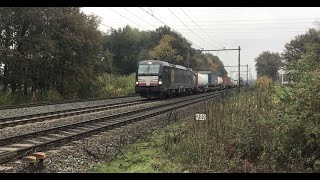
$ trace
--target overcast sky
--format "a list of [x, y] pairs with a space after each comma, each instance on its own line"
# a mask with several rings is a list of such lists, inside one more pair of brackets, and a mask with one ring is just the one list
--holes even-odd
[[[296, 36], [300, 34], [304, 34], [309, 28], [317, 28], [314, 22], [320, 20], [320, 7], [274, 7], [270, 8], [266, 7], [183, 7], [112, 7], [83, 7], [83, 12], [87, 14], [93, 14], [101, 17], [102, 23], [100, 30], [106, 32], [112, 27], [116, 29], [121, 28], [128, 24], [140, 30], [153, 30], [165, 24], [169, 26], [181, 34], [193, 44], [192, 47], [196, 49], [209, 49], [234, 48], [241, 47], [241, 65], [249, 64], [253, 77], [256, 77], [255, 64], [254, 60], [262, 51], [283, 52], [284, 45]], [[224, 52], [210, 52], [219, 57], [225, 65], [234, 66], [238, 65], [238, 51], [226, 51]], [[236, 72], [237, 68], [229, 68], [225, 67], [231, 77], [236, 78]], [[245, 67], [241, 67], [241, 71], [247, 71]], [[241, 76], [246, 80], [246, 75]], [[241, 72], [242, 75], [247, 73]], [[150, 14], [154, 14], [153, 18]]]

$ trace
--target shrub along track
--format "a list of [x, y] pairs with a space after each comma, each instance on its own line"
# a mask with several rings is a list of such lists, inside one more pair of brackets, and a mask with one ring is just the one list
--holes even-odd
[[0, 143], [3, 147], [0, 147], [0, 162], [2, 163], [10, 161], [17, 158], [22, 157], [34, 151], [43, 150], [52, 147], [58, 146], [62, 144], [104, 131], [132, 123], [146, 118], [151, 117], [196, 103], [200, 102], [225, 93], [227, 91], [219, 91], [221, 92], [211, 93], [185, 97], [171, 100], [166, 104], [129, 111], [89, 120], [82, 122], [65, 125], [44, 130], [0, 139]]

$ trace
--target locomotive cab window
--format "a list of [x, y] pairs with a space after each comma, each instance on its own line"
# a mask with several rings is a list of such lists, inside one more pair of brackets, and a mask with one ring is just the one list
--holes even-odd
[[139, 74], [158, 74], [160, 69], [160, 65], [158, 64], [141, 64], [140, 66], [139, 64], [138, 73]]

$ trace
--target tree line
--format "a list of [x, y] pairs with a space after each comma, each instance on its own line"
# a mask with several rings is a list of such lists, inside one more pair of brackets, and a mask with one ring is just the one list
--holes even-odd
[[[285, 67], [293, 82], [290, 87], [283, 89], [283, 93], [280, 97], [282, 105], [282, 111], [278, 114], [276, 119], [268, 121], [271, 122], [273, 121], [277, 123], [272, 127], [278, 127], [274, 129], [285, 129], [278, 134], [281, 150], [277, 152], [283, 159], [276, 162], [283, 167], [293, 167], [304, 172], [319, 172], [320, 168], [320, 154], [319, 150], [320, 144], [320, 120], [320, 116], [319, 112], [320, 106], [320, 49], [320, 29], [310, 28], [305, 34], [299, 35], [286, 44], [282, 54], [277, 53], [263, 52], [256, 60], [256, 65], [259, 76], [268, 76], [275, 80], [276, 71], [278, 67]], [[264, 67], [271, 67], [269, 69]]]
[[266, 51], [263, 52], [255, 59], [256, 65], [257, 76], [260, 77], [265, 76], [270, 77], [273, 81], [277, 81], [277, 73], [280, 68], [284, 68], [288, 70], [293, 70], [297, 67], [292, 65], [301, 60], [307, 58], [304, 56], [320, 44], [320, 31], [314, 28], [310, 28], [306, 33], [297, 36], [289, 42], [285, 44], [285, 47], [282, 53]]
[[99, 31], [100, 17], [84, 14], [79, 7], [0, 7], [0, 83], [2, 87], [2, 92], [8, 92], [21, 95], [42, 94], [52, 91], [59, 93], [64, 98], [86, 98], [94, 95], [94, 90], [98, 89], [96, 81], [105, 74], [129, 75], [135, 72], [139, 61], [150, 59], [164, 59], [171, 63], [186, 66], [196, 70], [212, 70], [223, 76], [227, 75], [222, 62], [218, 57], [208, 53], [204, 54], [200, 51], [191, 47], [191, 43], [180, 34], [166, 26], [160, 27], [153, 31], [142, 31], [129, 26], [104, 32]]

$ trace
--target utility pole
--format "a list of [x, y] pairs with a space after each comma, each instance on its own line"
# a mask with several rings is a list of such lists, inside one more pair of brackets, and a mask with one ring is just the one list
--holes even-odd
[[239, 73], [238, 76], [239, 74], [238, 83], [238, 90], [240, 93], [240, 51], [241, 49], [239, 45], [238, 48], [239, 49], [226, 49], [226, 48], [215, 50], [206, 50], [202, 49], [199, 51], [221, 51], [234, 50], [238, 50], [239, 51], [238, 54], [238, 69]]
[[238, 49], [239, 50], [238, 59], [238, 72], [239, 70], [238, 75], [239, 75], [238, 82], [238, 90], [240, 94], [240, 50], [241, 50], [239, 45]]
[[188, 68], [190, 68], [189, 61], [189, 47], [188, 45], [188, 49], [187, 60]]
[[247, 83], [246, 83], [248, 86], [248, 63], [247, 66]]

